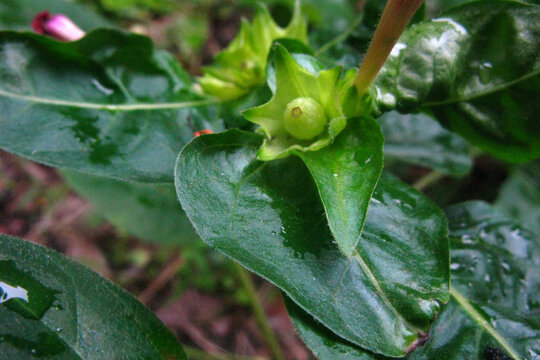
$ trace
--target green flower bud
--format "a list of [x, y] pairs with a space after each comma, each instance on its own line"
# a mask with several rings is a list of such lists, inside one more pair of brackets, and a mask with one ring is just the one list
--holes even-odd
[[347, 119], [368, 113], [369, 109], [367, 102], [358, 103], [353, 80], [356, 72], [353, 68], [342, 78], [340, 66], [327, 70], [315, 70], [320, 67], [316, 59], [305, 56], [300, 57], [304, 64], [312, 64], [307, 67], [299, 64], [282, 45], [276, 45], [274, 53], [275, 75], [275, 92], [270, 101], [265, 104], [245, 110], [243, 114], [247, 120], [261, 126], [258, 130], [265, 135], [265, 140], [257, 155], [258, 160], [267, 161], [284, 158], [297, 151], [317, 151], [331, 144], [338, 135], [347, 126]]
[[299, 97], [289, 102], [283, 114], [284, 120], [283, 124], [286, 131], [294, 137], [301, 140], [310, 140], [321, 134], [324, 131], [328, 121], [323, 108], [316, 100], [308, 97]]
[[240, 30], [236, 37], [225, 50], [216, 55], [215, 64], [203, 68], [203, 77], [199, 78], [199, 82], [203, 91], [207, 94], [226, 101], [238, 99], [250, 93], [253, 88], [264, 84], [268, 54], [273, 42], [277, 39], [284, 38], [295, 39], [307, 44], [307, 23], [301, 13], [300, 2], [296, 0], [292, 19], [286, 28], [282, 28], [275, 23], [265, 5], [261, 4], [258, 8], [251, 24], [246, 20], [242, 22]]

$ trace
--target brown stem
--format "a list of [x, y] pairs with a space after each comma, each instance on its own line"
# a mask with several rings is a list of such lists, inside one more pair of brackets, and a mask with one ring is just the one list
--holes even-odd
[[394, 46], [417, 10], [424, 0], [389, 0], [386, 5], [364, 60], [355, 78], [355, 84], [360, 98], [366, 92], [382, 67]]
[[180, 255], [176, 254], [172, 258], [172, 259], [161, 272], [150, 284], [138, 297], [140, 302], [146, 305], [148, 305], [158, 291], [160, 290], [172, 279], [183, 264], [183, 259]]

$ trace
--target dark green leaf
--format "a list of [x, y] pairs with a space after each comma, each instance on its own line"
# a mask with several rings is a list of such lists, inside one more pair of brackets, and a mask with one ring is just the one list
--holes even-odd
[[[484, 354], [497, 349], [512, 359], [537, 359], [540, 355], [540, 276], [539, 270], [540, 265], [540, 246], [537, 236], [521, 227], [483, 202], [470, 202], [451, 207], [447, 211], [450, 230], [452, 281], [452, 301], [434, 325], [434, 332], [441, 335], [434, 338], [426, 352], [433, 358], [463, 359], [471, 354], [471, 345], [477, 359], [489, 358]], [[455, 329], [450, 334], [446, 329]]]
[[540, 125], [537, 120], [540, 109], [540, 102], [535, 101], [540, 91], [540, 7], [514, 1], [481, 1], [460, 6], [444, 14], [438, 19], [411, 27], [403, 35], [374, 83], [373, 94], [381, 110], [386, 111], [396, 108], [402, 112], [410, 112], [421, 106], [429, 107], [441, 124], [492, 154], [510, 162], [526, 162], [540, 156]]
[[[434, 0], [425, 2], [427, 9], [428, 14], [431, 17], [438, 15], [442, 12], [446, 11], [452, 8], [468, 2], [479, 1], [493, 1], [491, 0]], [[534, 3], [537, 0], [519, 0], [522, 2]]]
[[400, 357], [423, 339], [442, 302], [448, 301], [449, 266], [445, 219], [441, 211], [422, 195], [394, 178], [383, 177], [375, 191], [360, 241], [351, 258], [344, 256], [333, 241], [315, 183], [301, 160], [294, 156], [281, 160], [262, 162], [254, 160], [263, 139], [256, 134], [234, 130], [223, 133], [198, 137], [185, 147], [178, 158], [175, 181], [178, 195], [184, 210], [205, 242], [280, 287], [299, 305], [343, 337], [374, 351]]
[[146, 184], [120, 181], [110, 178], [98, 177], [71, 171], [63, 171], [62, 175], [69, 185], [77, 192], [86, 198], [100, 214], [110, 222], [121, 229], [144, 240], [161, 244], [176, 245], [188, 244], [198, 239], [189, 221], [181, 209], [176, 198], [176, 193], [172, 184]]
[[[309, 314], [303, 310], [291, 300], [287, 296], [283, 295], [284, 300], [287, 310], [299, 336], [318, 359], [323, 360], [372, 360], [378, 357], [343, 339], [338, 336], [317, 321]], [[386, 358], [381, 356], [381, 359]]]
[[187, 359], [181, 347], [171, 332], [161, 323], [157, 317], [128, 293], [81, 265], [49, 249], [15, 238], [0, 234], [0, 291], [1, 295], [0, 316], [0, 359], [28, 360], [37, 358], [75, 360], [130, 359]]
[[386, 159], [394, 159], [430, 168], [449, 175], [458, 176], [464, 176], [471, 170], [472, 162], [467, 143], [459, 136], [444, 129], [430, 116], [423, 113], [403, 115], [393, 111], [383, 115], [378, 119], [385, 138], [384, 154]]
[[474, 0], [434, 0], [426, 2], [427, 10], [428, 14], [432, 17], [438, 15], [442, 12], [446, 11], [451, 8]]
[[302, 3], [302, 11], [308, 16], [311, 25], [315, 27], [314, 31], [310, 32], [310, 43], [319, 46], [326, 42], [331, 40], [346, 30], [349, 25], [354, 22], [356, 17], [359, 16], [351, 2], [347, 0], [335, 0], [331, 1], [323, 0], [304, 0]]
[[[538, 270], [540, 263], [540, 245], [537, 236], [521, 227], [483, 202], [470, 202], [451, 207], [448, 211], [451, 235], [452, 300], [446, 305], [438, 316], [431, 331], [431, 339], [405, 359], [418, 360], [436, 359], [455, 360], [497, 360], [516, 359], [537, 360], [540, 355], [540, 276]], [[363, 350], [340, 338], [325, 328], [288, 299], [286, 305], [299, 334], [306, 343], [321, 360], [362, 359], [382, 359]]]
[[305, 162], [314, 179], [323, 203], [330, 228], [340, 250], [347, 256], [352, 255], [360, 238], [371, 197], [383, 168], [383, 154], [382, 150], [384, 141], [380, 128], [376, 121], [370, 118], [356, 118], [348, 120], [349, 125], [333, 144], [316, 152], [307, 152], [297, 151], [293, 152]]
[[116, 178], [149, 182], [171, 182], [175, 157], [184, 144], [192, 138], [194, 130], [208, 129], [219, 130], [221, 126], [213, 108], [192, 106], [205, 104], [208, 100], [202, 100], [189, 92], [190, 78], [170, 54], [154, 50], [150, 38], [111, 30], [96, 30], [78, 42], [64, 43], [29, 33], [0, 32], [0, 147], [8, 151], [45, 164]]
[[31, 23], [37, 13], [45, 11], [49, 11], [53, 14], [59, 13], [67, 16], [77, 24], [81, 28], [86, 31], [99, 27], [106, 27], [112, 25], [106, 19], [98, 15], [87, 6], [63, 0], [0, 0], [0, 30], [31, 30]]
[[502, 186], [496, 205], [501, 211], [537, 234], [540, 234], [540, 162], [538, 162], [528, 164], [516, 169], [507, 181]]

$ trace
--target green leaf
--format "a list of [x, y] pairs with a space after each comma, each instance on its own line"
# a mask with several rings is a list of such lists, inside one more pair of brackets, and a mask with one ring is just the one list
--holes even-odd
[[132, 359], [187, 359], [181, 347], [173, 335], [157, 317], [127, 292], [83, 266], [49, 249], [12, 237], [0, 235], [0, 290], [2, 301], [0, 307], [0, 358], [22, 360], [39, 358], [71, 360]]
[[469, 146], [461, 137], [442, 128], [432, 117], [424, 113], [402, 115], [395, 111], [383, 114], [378, 120], [385, 138], [384, 154], [386, 159], [393, 159], [430, 168], [446, 174], [459, 177], [467, 174], [472, 166], [472, 159], [469, 153]]
[[[470, 344], [466, 344], [465, 339], [475, 339], [473, 343], [479, 360], [491, 348], [499, 349], [512, 359], [536, 359], [540, 354], [540, 320], [538, 316], [540, 309], [540, 275], [538, 271], [540, 264], [540, 245], [536, 235], [524, 229], [485, 203], [481, 202], [470, 202], [451, 207], [447, 210], [450, 232], [453, 299], [434, 326], [434, 332], [441, 333], [441, 339], [434, 338], [428, 352], [434, 358], [448, 354], [447, 358], [458, 359], [470, 353]], [[451, 334], [443, 334], [442, 329], [457, 329]], [[450, 340], [453, 346], [447, 347]]]
[[[452, 267], [452, 299], [442, 310], [432, 328], [430, 341], [405, 358], [412, 360], [440, 359], [455, 360], [478, 360], [495, 359], [536, 360], [540, 354], [540, 323], [538, 315], [540, 308], [540, 275], [538, 271], [540, 264], [540, 244], [536, 236], [515, 223], [483, 202], [470, 202], [453, 206], [447, 211], [450, 229]], [[362, 359], [381, 359], [340, 338], [324, 327], [286, 298], [287, 308], [299, 334], [309, 347], [321, 360]]]
[[496, 202], [496, 206], [505, 214], [537, 234], [540, 234], [540, 162], [537, 161], [520, 167], [515, 169], [508, 180], [503, 184]]
[[144, 240], [167, 245], [184, 245], [192, 243], [198, 239], [189, 221], [179, 206], [173, 184], [149, 184], [120, 181], [110, 178], [98, 177], [72, 171], [63, 171], [62, 175], [70, 187], [89, 201], [97, 212], [114, 225], [123, 230]]
[[139, 8], [160, 12], [171, 12], [175, 10], [178, 6], [173, 1], [167, 0], [98, 0], [106, 10], [114, 12], [127, 12], [125, 13], [133, 12]]
[[349, 125], [333, 144], [316, 152], [310, 152], [294, 151], [293, 153], [301, 158], [306, 164], [314, 179], [323, 203], [330, 228], [340, 250], [347, 256], [352, 255], [360, 238], [371, 197], [383, 168], [383, 150], [384, 139], [376, 121], [370, 118], [354, 118], [349, 120]]
[[449, 267], [446, 223], [443, 213], [425, 197], [408, 186], [391, 177], [383, 177], [374, 193], [361, 238], [352, 257], [344, 256], [333, 241], [315, 183], [301, 160], [294, 156], [264, 163], [254, 159], [263, 139], [255, 134], [234, 129], [223, 133], [198, 137], [184, 148], [178, 158], [175, 181], [180, 202], [200, 236], [205, 242], [281, 288], [299, 305], [341, 336], [373, 351], [393, 356], [403, 356], [410, 347], [422, 341], [441, 303], [448, 300]]
[[[426, 2], [427, 12], [432, 15], [438, 15], [442, 12], [465, 3], [475, 1], [493, 1], [491, 0], [435, 0]], [[520, 0], [521, 2], [534, 4], [535, 0]]]
[[193, 131], [204, 129], [220, 130], [222, 126], [213, 108], [205, 107], [209, 102], [189, 92], [190, 78], [171, 55], [154, 49], [149, 38], [112, 30], [96, 30], [77, 42], [63, 43], [41, 36], [28, 33], [0, 32], [0, 148], [41, 163], [97, 175], [144, 182], [171, 182], [176, 154], [193, 136]]
[[403, 34], [374, 83], [372, 95], [382, 111], [397, 109], [401, 112], [410, 112], [423, 106], [429, 108], [441, 124], [493, 155], [510, 162], [526, 162], [540, 156], [540, 125], [536, 120], [540, 111], [540, 102], [530, 100], [536, 98], [540, 90], [540, 7], [514, 1], [482, 1], [467, 4], [454, 8], [437, 19], [413, 26]]
[[101, 27], [109, 27], [113, 25], [104, 18], [99, 15], [87, 6], [63, 0], [0, 0], [0, 30], [31, 30], [31, 23], [37, 13], [45, 11], [49, 11], [53, 14], [59, 13], [67, 16], [77, 24], [81, 28], [86, 31]]
[[290, 318], [298, 334], [317, 359], [324, 360], [358, 360], [391, 359], [386, 357], [376, 356], [357, 346], [341, 338], [317, 321], [309, 314], [284, 295], [283, 298]]

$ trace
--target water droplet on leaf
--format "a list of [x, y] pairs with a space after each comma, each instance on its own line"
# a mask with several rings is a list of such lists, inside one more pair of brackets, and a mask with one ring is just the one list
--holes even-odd
[[481, 84], [487, 84], [491, 81], [492, 75], [492, 64], [487, 62], [482, 64], [481, 64], [478, 69], [478, 73], [480, 80]]
[[98, 80], [94, 79], [92, 81], [92, 85], [98, 89], [99, 91], [108, 96], [114, 93], [114, 90], [108, 88], [101, 84]]

